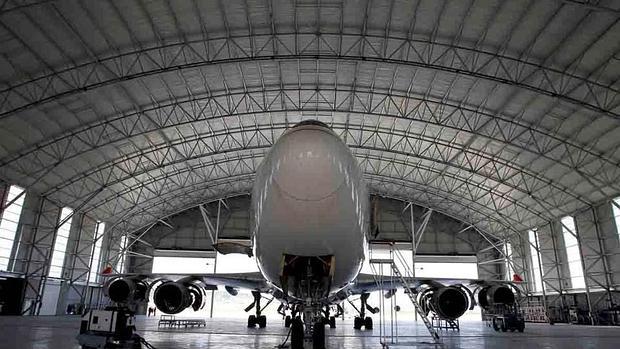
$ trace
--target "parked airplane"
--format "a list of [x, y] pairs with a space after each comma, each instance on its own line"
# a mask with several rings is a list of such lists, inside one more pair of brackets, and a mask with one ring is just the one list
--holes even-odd
[[[173, 315], [189, 307], [198, 310], [203, 305], [205, 292], [221, 285], [231, 294], [236, 295], [239, 288], [251, 290], [255, 300], [245, 311], [255, 308], [255, 314], [248, 316], [248, 327], [266, 327], [266, 318], [261, 313], [261, 294], [271, 294], [282, 303], [278, 311], [286, 316], [285, 325], [291, 327], [291, 349], [303, 349], [304, 337], [313, 339], [313, 349], [324, 349], [325, 324], [335, 327], [335, 317], [342, 314], [341, 303], [352, 295], [360, 295], [361, 306], [354, 322], [355, 329], [373, 329], [372, 317], [366, 317], [366, 309], [374, 314], [377, 310], [367, 304], [369, 292], [383, 289], [371, 276], [360, 274], [367, 247], [366, 237], [369, 230], [369, 198], [358, 163], [344, 142], [324, 123], [312, 119], [299, 123], [284, 133], [272, 147], [257, 172], [252, 194], [252, 203], [254, 216], [252, 233], [253, 251], [261, 273], [229, 274], [155, 275], [122, 274], [111, 276], [104, 289], [111, 300], [118, 303], [125, 303], [147, 299], [151, 289], [154, 289], [153, 298], [158, 310]], [[464, 282], [476, 284], [483, 288], [486, 302], [514, 302], [513, 291], [506, 285], [469, 280], [410, 279], [408, 285], [418, 291], [423, 308], [447, 319], [456, 319], [476, 303], [472, 292], [459, 284]], [[336, 308], [336, 314], [330, 315], [330, 308]]]

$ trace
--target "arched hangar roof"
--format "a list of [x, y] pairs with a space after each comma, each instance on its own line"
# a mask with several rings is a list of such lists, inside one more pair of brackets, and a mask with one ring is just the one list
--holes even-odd
[[405, 199], [447, 213], [498, 237], [522, 230], [620, 193], [620, 85], [620, 3], [616, 1], [397, 1], [362, 0], [104, 1], [8, 1], [0, 4], [0, 176], [4, 181], [21, 184], [55, 201], [88, 212], [122, 230], [136, 229], [167, 215], [208, 200], [249, 192], [257, 165], [278, 136], [301, 119], [318, 119], [330, 125], [350, 146], [363, 169], [372, 193]]

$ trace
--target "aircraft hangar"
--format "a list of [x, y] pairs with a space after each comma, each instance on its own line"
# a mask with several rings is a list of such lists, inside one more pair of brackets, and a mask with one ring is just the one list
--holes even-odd
[[[0, 315], [0, 348], [377, 348], [400, 347], [431, 348], [618, 348], [620, 327], [620, 2], [613, 0], [148, 0], [4, 0], [0, 2]], [[345, 264], [350, 272], [339, 284]]]

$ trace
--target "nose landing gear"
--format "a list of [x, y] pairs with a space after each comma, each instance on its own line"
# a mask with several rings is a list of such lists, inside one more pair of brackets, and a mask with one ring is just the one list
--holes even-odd
[[291, 320], [291, 349], [304, 349], [304, 341], [312, 341], [312, 349], [325, 349], [325, 327], [327, 323], [320, 308], [321, 307], [312, 306], [308, 307], [305, 307], [303, 311], [303, 320], [299, 315]]

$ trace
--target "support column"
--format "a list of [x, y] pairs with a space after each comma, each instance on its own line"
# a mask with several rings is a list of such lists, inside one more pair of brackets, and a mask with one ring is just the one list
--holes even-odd
[[[592, 211], [595, 230], [596, 237], [601, 255], [602, 262], [604, 270], [605, 279], [606, 287], [605, 291], [607, 295], [607, 305], [609, 309], [614, 305], [614, 301], [612, 293], [612, 282], [610, 272], [609, 263], [600, 230], [600, 224], [598, 216], [596, 210], [593, 206], [589, 206]], [[617, 228], [620, 229], [620, 227]]]
[[[415, 277], [415, 263], [417, 252], [417, 248], [415, 232], [415, 225], [413, 207], [413, 203], [409, 202], [410, 220], [411, 233], [412, 243], [412, 276]], [[416, 310], [414, 308], [414, 318], [416, 322], [418, 319], [418, 314]]]
[[[581, 235], [580, 237], [578, 225], [576, 221], [574, 221], [575, 230], [574, 234], [577, 240], [580, 257], [580, 264], [582, 268], [584, 280], [586, 295], [586, 299], [588, 307], [589, 316], [591, 320], [591, 324], [593, 325], [595, 324], [595, 320], [593, 315], [593, 311], [591, 299], [590, 290], [587, 273], [586, 265], [585, 265], [583, 249]], [[564, 227], [569, 230], [568, 227]]]
[[76, 213], [73, 217], [66, 246], [64, 262], [62, 268], [60, 290], [56, 308], [56, 315], [62, 315], [65, 313], [67, 298], [71, 287], [73, 287], [80, 296], [82, 291], [75, 288], [70, 281], [75, 267], [76, 256], [75, 252], [78, 247], [85, 216], [83, 213]]
[[[527, 258], [528, 254], [526, 253], [525, 246], [526, 246], [523, 240], [523, 234], [518, 234], [519, 243], [520, 255], [523, 268], [524, 272], [528, 270], [527, 266], [532, 263], [528, 263]], [[525, 284], [525, 290], [526, 294], [528, 294], [532, 292], [531, 282], [527, 282], [523, 283]], [[522, 273], [522, 277], [526, 277], [525, 273]], [[531, 276], [532, 275], [527, 275], [528, 280]], [[514, 253], [514, 248], [513, 250], [513, 255]]]
[[31, 230], [29, 233], [29, 248], [25, 273], [26, 283], [25, 302], [30, 301], [33, 303], [24, 311], [32, 315], [38, 315], [40, 311], [48, 273], [56, 235], [56, 229], [60, 215], [61, 208], [57, 206], [45, 198], [40, 198]]
[[[217, 216], [216, 220], [215, 235], [214, 239], [216, 244], [219, 238], [220, 224], [221, 209], [222, 203], [221, 198], [218, 202]], [[214, 298], [214, 290], [211, 290], [210, 314], [210, 318], [214, 317], [213, 316]], [[218, 253], [216, 250], [214, 261], [214, 266], [213, 273], [215, 274], [217, 271], [217, 259]]]
[[564, 290], [562, 283], [563, 279], [560, 270], [560, 265], [558, 253], [557, 237], [557, 233], [553, 223], [551, 221], [549, 224], [550, 228], [551, 240], [553, 248], [555, 264], [557, 279], [558, 277], [558, 286], [560, 294], [560, 300], [563, 310], [566, 306], [566, 302]]
[[534, 230], [535, 238], [535, 250], [538, 254], [538, 258], [537, 259], [539, 270], [539, 274], [541, 281], [541, 287], [543, 298], [543, 306], [546, 312], [548, 311], [547, 300], [544, 280], [543, 277], [544, 277], [543, 272], [542, 263], [541, 258], [542, 260], [542, 255], [540, 251], [539, 242], [538, 231]]

